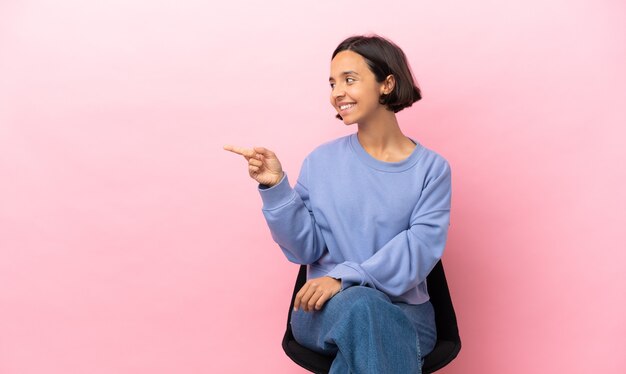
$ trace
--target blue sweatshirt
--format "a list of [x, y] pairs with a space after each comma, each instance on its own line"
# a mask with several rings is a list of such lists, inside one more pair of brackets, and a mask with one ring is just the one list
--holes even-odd
[[341, 280], [342, 289], [355, 285], [368, 286], [385, 292], [393, 302], [420, 304], [429, 300], [425, 279], [443, 254], [450, 222], [451, 192], [451, 169], [446, 159], [410, 138], [416, 145], [410, 156], [398, 162], [385, 162], [372, 157], [360, 144], [357, 133], [322, 143], [304, 158], [296, 185], [291, 188], [286, 171], [280, 183], [270, 187], [259, 183], [258, 190], [263, 201], [262, 211], [274, 240], [290, 262], [308, 265], [307, 279], [329, 276]]

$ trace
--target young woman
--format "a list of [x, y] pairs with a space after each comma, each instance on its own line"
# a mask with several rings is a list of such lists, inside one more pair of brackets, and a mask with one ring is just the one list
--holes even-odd
[[273, 238], [290, 262], [308, 265], [307, 282], [297, 294], [291, 320], [294, 337], [300, 344], [318, 352], [336, 355], [330, 373], [420, 373], [424, 356], [433, 350], [436, 339], [434, 312], [426, 287], [426, 277], [441, 257], [446, 243], [451, 202], [451, 170], [446, 159], [402, 133], [395, 114], [422, 98], [403, 51], [391, 41], [377, 35], [348, 37], [332, 53], [329, 82], [331, 89], [330, 102], [345, 125], [357, 124], [358, 132], [322, 143], [304, 159], [295, 187], [291, 187], [275, 153], [264, 147], [244, 148], [226, 145], [224, 149], [243, 155], [247, 161], [250, 176], [259, 183], [258, 189], [263, 202], [262, 210]]

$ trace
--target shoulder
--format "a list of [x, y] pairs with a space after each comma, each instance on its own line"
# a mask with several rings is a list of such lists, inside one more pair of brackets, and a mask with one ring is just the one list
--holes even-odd
[[408, 138], [417, 144], [418, 149], [416, 150], [419, 154], [418, 163], [423, 167], [426, 165], [430, 165], [444, 167], [442, 166], [450, 167], [447, 159], [438, 152], [420, 142], [417, 138], [409, 135]]
[[422, 145], [422, 154], [419, 161], [423, 169], [427, 170], [427, 174], [435, 177], [444, 174], [450, 174], [451, 170], [450, 163], [444, 156], [430, 148], [426, 147]]

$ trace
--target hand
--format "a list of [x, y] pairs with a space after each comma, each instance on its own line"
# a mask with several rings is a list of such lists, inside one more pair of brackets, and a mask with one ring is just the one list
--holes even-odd
[[283, 171], [280, 163], [274, 152], [263, 147], [245, 148], [229, 145], [224, 145], [224, 149], [244, 156], [244, 157], [248, 162], [249, 175], [259, 183], [270, 186], [278, 184], [283, 179]]
[[294, 302], [294, 310], [298, 310], [301, 305], [305, 312], [316, 310], [320, 310], [327, 301], [339, 292], [341, 291], [341, 280], [326, 276], [321, 277], [308, 280], [296, 295]]

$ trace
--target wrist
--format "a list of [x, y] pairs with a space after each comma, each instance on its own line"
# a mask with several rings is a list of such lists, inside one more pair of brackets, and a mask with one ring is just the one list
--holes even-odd
[[284, 172], [281, 172], [281, 173], [276, 182], [268, 186], [272, 187], [278, 184], [282, 181], [284, 176]]

